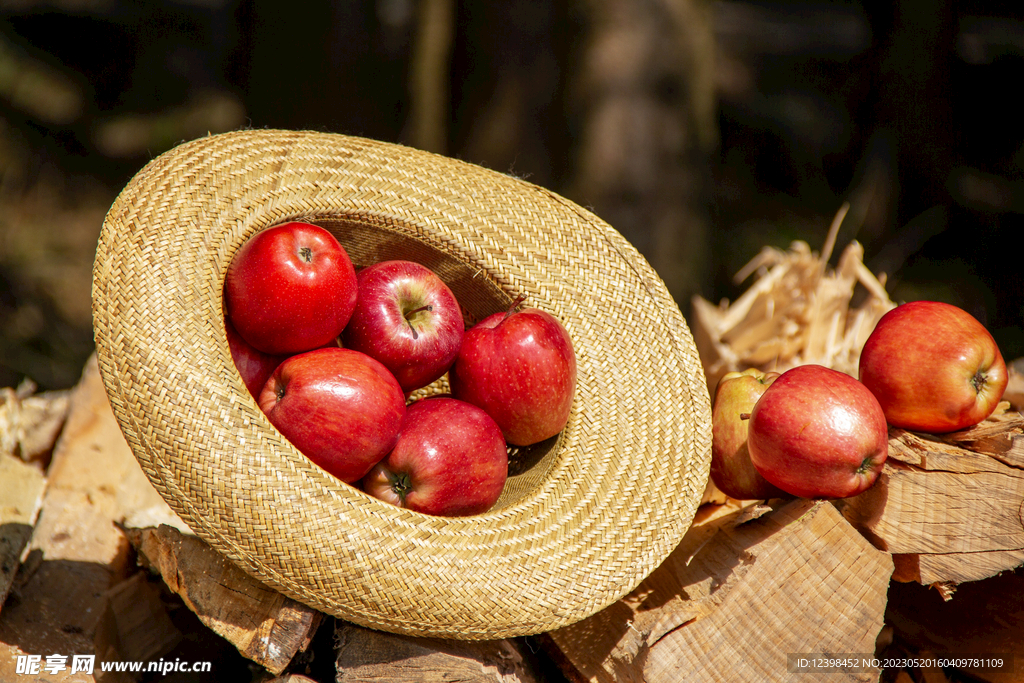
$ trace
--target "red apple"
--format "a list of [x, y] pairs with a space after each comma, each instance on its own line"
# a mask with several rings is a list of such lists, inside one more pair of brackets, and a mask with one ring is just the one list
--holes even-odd
[[358, 290], [357, 303], [343, 335], [345, 347], [360, 351], [378, 360], [393, 373], [406, 393], [429, 384], [443, 375], [455, 359], [463, 338], [464, 324], [458, 302], [448, 286], [431, 270], [418, 263], [402, 260], [379, 262], [362, 270], [357, 274]]
[[765, 391], [780, 375], [776, 372], [764, 372], [754, 367], [740, 372], [728, 372], [721, 378], [716, 388], [712, 411], [712, 456], [710, 468], [710, 475], [715, 486], [726, 495], [742, 500], [784, 497], [785, 493], [769, 482], [758, 472], [751, 462], [748, 447], [748, 417], [755, 404]]
[[991, 334], [969, 313], [953, 305], [930, 301], [915, 301], [895, 307], [881, 318], [862, 349], [859, 364], [860, 379], [876, 396], [890, 424], [904, 429], [936, 433], [955, 431], [981, 422], [991, 414], [1002, 397], [1008, 382], [1007, 369], [998, 347]]
[[229, 317], [240, 335], [255, 348], [265, 353], [278, 355], [299, 353], [327, 345], [340, 334], [351, 316], [357, 297], [355, 271], [347, 253], [330, 232], [317, 226], [299, 222], [291, 222], [261, 231], [249, 239], [234, 256], [226, 274], [224, 295]]
[[556, 435], [567, 423], [572, 403], [577, 375], [575, 355], [570, 337], [559, 321], [549, 313], [535, 308], [492, 314], [466, 332], [458, 355], [449, 373], [452, 396], [482, 408], [496, 421], [509, 443], [518, 446], [530, 445]]
[[259, 405], [270, 421], [297, 449], [322, 468], [348, 484], [357, 482], [394, 447], [405, 412], [405, 398], [400, 386], [388, 370], [376, 360], [356, 351], [334, 347], [328, 347], [292, 356], [281, 363], [268, 380], [259, 397]]
[[775, 379], [754, 406], [749, 419], [748, 447], [751, 461], [764, 478], [782, 490], [796, 496], [808, 498], [843, 498], [855, 495], [867, 489], [874, 483], [882, 469], [888, 453], [888, 431], [884, 414], [873, 394], [860, 382], [846, 374], [817, 365], [804, 365], [788, 370]]
[[432, 515], [463, 516], [483, 513], [492, 507], [501, 494], [507, 475], [508, 463], [506, 445], [500, 429], [487, 413], [473, 405], [449, 397], [435, 397], [417, 401], [408, 407], [397, 445], [384, 460], [374, 466], [361, 483], [363, 490], [375, 497], [398, 506]]
[[277, 367], [287, 356], [266, 354], [254, 348], [243, 339], [234, 328], [229, 319], [225, 319], [225, 329], [230, 352], [237, 370], [250, 394], [257, 400], [266, 382]]

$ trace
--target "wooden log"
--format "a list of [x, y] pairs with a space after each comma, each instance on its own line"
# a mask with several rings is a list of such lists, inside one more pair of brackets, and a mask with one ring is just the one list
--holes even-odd
[[[117, 584], [104, 595], [104, 604], [99, 617], [94, 638], [97, 661], [108, 662], [116, 661], [149, 662], [168, 654], [182, 641], [183, 635], [172, 622], [159, 596], [159, 588], [148, 581], [145, 573], [137, 573]], [[102, 683], [116, 683], [119, 679], [128, 682], [137, 680], [140, 675], [127, 672], [111, 672], [103, 677]]]
[[0, 453], [0, 612], [3, 607], [16, 575], [22, 554], [31, 536], [41, 504], [46, 481], [43, 472], [39, 467], [25, 463], [12, 455]]
[[[0, 680], [19, 680], [14, 668], [19, 655], [93, 655], [95, 628], [108, 590], [134, 571], [128, 541], [114, 523], [140, 510], [161, 508], [171, 512], [145, 476], [124, 439], [110, 408], [94, 356], [85, 366], [82, 378], [71, 394], [69, 411], [48, 470], [48, 483], [24, 563], [16, 579], [0, 617]], [[92, 681], [93, 677], [66, 671], [53, 678], [58, 681]]]
[[895, 645], [911, 657], [924, 657], [928, 652], [938, 656], [969, 655], [973, 658], [1004, 658], [1005, 666], [983, 666], [977, 661], [964, 661], [952, 668], [970, 675], [970, 680], [988, 683], [1021, 683], [1024, 678], [1024, 573], [1018, 570], [983, 580], [960, 585], [951, 600], [946, 600], [939, 591], [913, 583], [895, 584], [891, 587], [886, 619], [893, 627]]
[[242, 655], [277, 675], [282, 673], [296, 653], [306, 649], [322, 619], [322, 614], [277, 592], [249, 576], [197, 537], [183, 533], [174, 527], [165, 525], [155, 528], [125, 530], [139, 554], [141, 562], [162, 576], [169, 589], [178, 595], [206, 626], [232, 643]]
[[895, 554], [896, 581], [955, 584], [980, 580], [1021, 565], [1024, 560], [1024, 520], [1021, 503], [1024, 498], [1024, 416], [1006, 410], [1006, 403], [990, 419], [962, 432], [938, 436], [890, 428], [889, 459], [875, 486], [858, 496], [835, 502], [845, 517], [879, 548]]
[[[804, 675], [788, 671], [787, 656], [805, 653], [871, 653], [883, 623], [887, 587], [894, 567], [889, 555], [874, 548], [828, 504], [800, 499], [747, 509], [714, 519], [697, 521], [668, 559], [631, 594], [585, 621], [548, 634], [556, 648], [575, 669], [580, 679], [590, 681], [801, 681]], [[814, 680], [837, 681], [878, 680], [878, 670], [868, 673], [822, 674]]]
[[336, 636], [337, 649], [336, 672], [336, 683], [444, 683], [450, 681], [465, 683], [539, 683], [539, 679], [520, 649], [518, 642], [511, 639], [484, 641], [461, 641], [442, 639], [417, 638], [375, 631], [339, 621]]

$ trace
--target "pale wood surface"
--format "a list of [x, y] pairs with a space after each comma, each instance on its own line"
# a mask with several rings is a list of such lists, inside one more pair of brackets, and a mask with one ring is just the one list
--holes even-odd
[[[740, 512], [696, 524], [677, 549], [637, 590], [590, 619], [550, 634], [553, 642], [586, 681], [801, 681], [806, 675], [787, 672], [787, 654], [820, 652], [871, 653], [883, 622], [887, 588], [893, 567], [890, 555], [874, 548], [827, 503], [773, 501], [773, 508], [761, 508], [762, 517]], [[816, 681], [874, 681], [879, 675], [875, 674], [818, 675]]]
[[242, 655], [263, 666], [274, 674], [280, 674], [298, 651], [306, 649], [323, 615], [313, 609], [286, 597], [249, 576], [197, 537], [186, 534], [171, 526], [163, 525], [157, 528], [127, 529], [127, 534], [138, 551], [142, 562], [160, 574], [169, 588], [178, 595], [206, 626], [232, 643]]
[[455, 681], [462, 683], [540, 683], [520, 649], [521, 645], [515, 640], [461, 641], [410, 637], [380, 632], [340, 622], [336, 633], [337, 653], [337, 683], [444, 683]]

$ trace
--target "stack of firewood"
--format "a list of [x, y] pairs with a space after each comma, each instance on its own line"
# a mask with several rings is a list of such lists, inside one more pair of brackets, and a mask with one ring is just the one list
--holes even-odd
[[[418, 639], [372, 631], [324, 615], [257, 582], [198, 539], [157, 494], [138, 466], [110, 409], [93, 359], [73, 391], [36, 393], [30, 384], [0, 391], [0, 680], [20, 680], [30, 656], [41, 656], [39, 680], [72, 681], [391, 681], [462, 680], [483, 683], [563, 683], [567, 681], [804, 681], [795, 664], [801, 655], [879, 655], [899, 664], [817, 672], [813, 680], [917, 683], [937, 681], [1021, 681], [1021, 673], [967, 666], [941, 668], [927, 663], [934, 654], [999, 655], [1024, 661], [1024, 419], [1024, 377], [1014, 371], [998, 412], [979, 426], [942, 437], [891, 429], [889, 461], [875, 487], [844, 501], [735, 501], [720, 495], [701, 507], [690, 531], [669, 558], [633, 591], [585, 621], [537, 637], [478, 642]], [[748, 367], [781, 370], [803, 363], [821, 363], [855, 375], [859, 350], [879, 317], [894, 306], [885, 291], [885, 279], [867, 272], [859, 245], [850, 244], [829, 268], [841, 213], [818, 254], [801, 242], [784, 251], [766, 248], [739, 275], [756, 279], [735, 303], [695, 301], [693, 327], [711, 391], [723, 373]], [[101, 672], [99, 662], [209, 662], [208, 672]], [[73, 655], [95, 655], [95, 670], [71, 672], [70, 662]], [[67, 655], [67, 667], [46, 672], [48, 656]]]

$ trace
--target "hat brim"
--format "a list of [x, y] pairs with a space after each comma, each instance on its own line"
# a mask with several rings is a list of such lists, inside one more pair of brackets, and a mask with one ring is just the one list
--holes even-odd
[[[650, 266], [622, 236], [591, 213], [548, 190], [474, 165], [388, 143], [325, 133], [257, 130], [210, 136], [179, 146], [148, 163], [124, 188], [104, 220], [95, 261], [93, 287], [94, 330], [99, 364], [114, 413], [130, 446], [153, 485], [199, 536], [255, 578], [316, 609], [364, 626], [403, 634], [466, 639], [490, 639], [545, 632], [582, 620], [631, 591], [672, 551], [691, 524], [706, 483], [710, 458], [710, 407], [704, 374], [689, 330], [675, 302]], [[558, 437], [513, 456], [513, 471], [499, 504], [486, 514], [462, 518], [433, 517], [388, 505], [336, 480], [306, 459], [272, 426], [249, 395], [233, 364], [224, 332], [222, 293], [225, 271], [238, 247], [260, 230], [293, 219], [327, 226], [348, 250], [357, 268], [387, 257], [417, 259], [442, 274], [472, 319], [500, 310], [519, 295], [556, 316], [568, 330], [577, 355], [578, 381], [569, 423]]]

